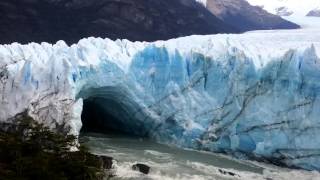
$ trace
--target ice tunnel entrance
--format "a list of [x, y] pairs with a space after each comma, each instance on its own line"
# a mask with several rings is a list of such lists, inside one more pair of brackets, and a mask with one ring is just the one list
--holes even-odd
[[120, 88], [112, 87], [103, 87], [105, 88], [91, 89], [85, 90], [80, 93], [80, 97], [83, 98], [83, 109], [81, 117], [82, 121], [82, 126], [81, 133], [85, 133], [92, 132], [96, 133], [113, 134], [118, 134], [131, 135], [142, 137], [148, 137], [150, 127], [148, 127], [148, 118], [141, 110], [141, 108], [138, 103], [134, 102], [130, 96], [127, 91]]

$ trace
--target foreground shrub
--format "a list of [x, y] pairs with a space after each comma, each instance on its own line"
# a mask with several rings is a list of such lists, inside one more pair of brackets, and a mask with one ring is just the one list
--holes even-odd
[[[31, 118], [25, 115], [23, 115], [14, 120], [14, 124], [1, 124], [0, 133], [0, 179], [11, 180], [96, 180], [103, 179], [104, 175], [103, 162], [96, 156], [89, 153], [87, 148], [83, 146], [77, 146], [76, 141], [76, 137], [71, 135], [64, 135], [50, 131], [48, 128], [43, 125], [38, 123]], [[70, 152], [70, 148], [75, 146], [80, 150], [75, 152]]]

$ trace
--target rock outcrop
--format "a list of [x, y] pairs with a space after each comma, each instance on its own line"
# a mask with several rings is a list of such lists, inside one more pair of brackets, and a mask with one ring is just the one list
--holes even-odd
[[132, 169], [140, 172], [144, 174], [149, 174], [150, 168], [150, 167], [144, 164], [138, 163], [136, 165], [135, 163], [132, 167]]

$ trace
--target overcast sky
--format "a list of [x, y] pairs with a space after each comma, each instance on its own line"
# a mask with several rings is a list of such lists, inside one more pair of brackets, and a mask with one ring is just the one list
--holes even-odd
[[265, 9], [270, 12], [274, 13], [275, 9], [275, 8], [283, 6], [288, 7], [288, 9], [296, 13], [296, 15], [306, 15], [309, 11], [314, 9], [316, 8], [320, 8], [320, 0], [247, 0], [253, 5], [264, 5]]

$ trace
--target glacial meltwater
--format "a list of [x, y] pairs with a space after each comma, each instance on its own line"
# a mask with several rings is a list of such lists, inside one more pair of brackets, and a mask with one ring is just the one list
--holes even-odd
[[[251, 179], [258, 180], [262, 179], [267, 180], [300, 180], [304, 179], [313, 180], [317, 180], [320, 178], [319, 173], [300, 170], [292, 170], [250, 161], [238, 160], [225, 155], [191, 150], [177, 148], [177, 147], [160, 144], [154, 142], [143, 138], [122, 135], [108, 134], [108, 135], [93, 133], [82, 134], [80, 140], [87, 145], [93, 154], [109, 156], [114, 158], [112, 173], [116, 176], [110, 179], [119, 180], [142, 180], [218, 180], [234, 180], [232, 179], [249, 180]], [[151, 167], [149, 174], [146, 175], [132, 169], [132, 166], [138, 163], [144, 164]]]

